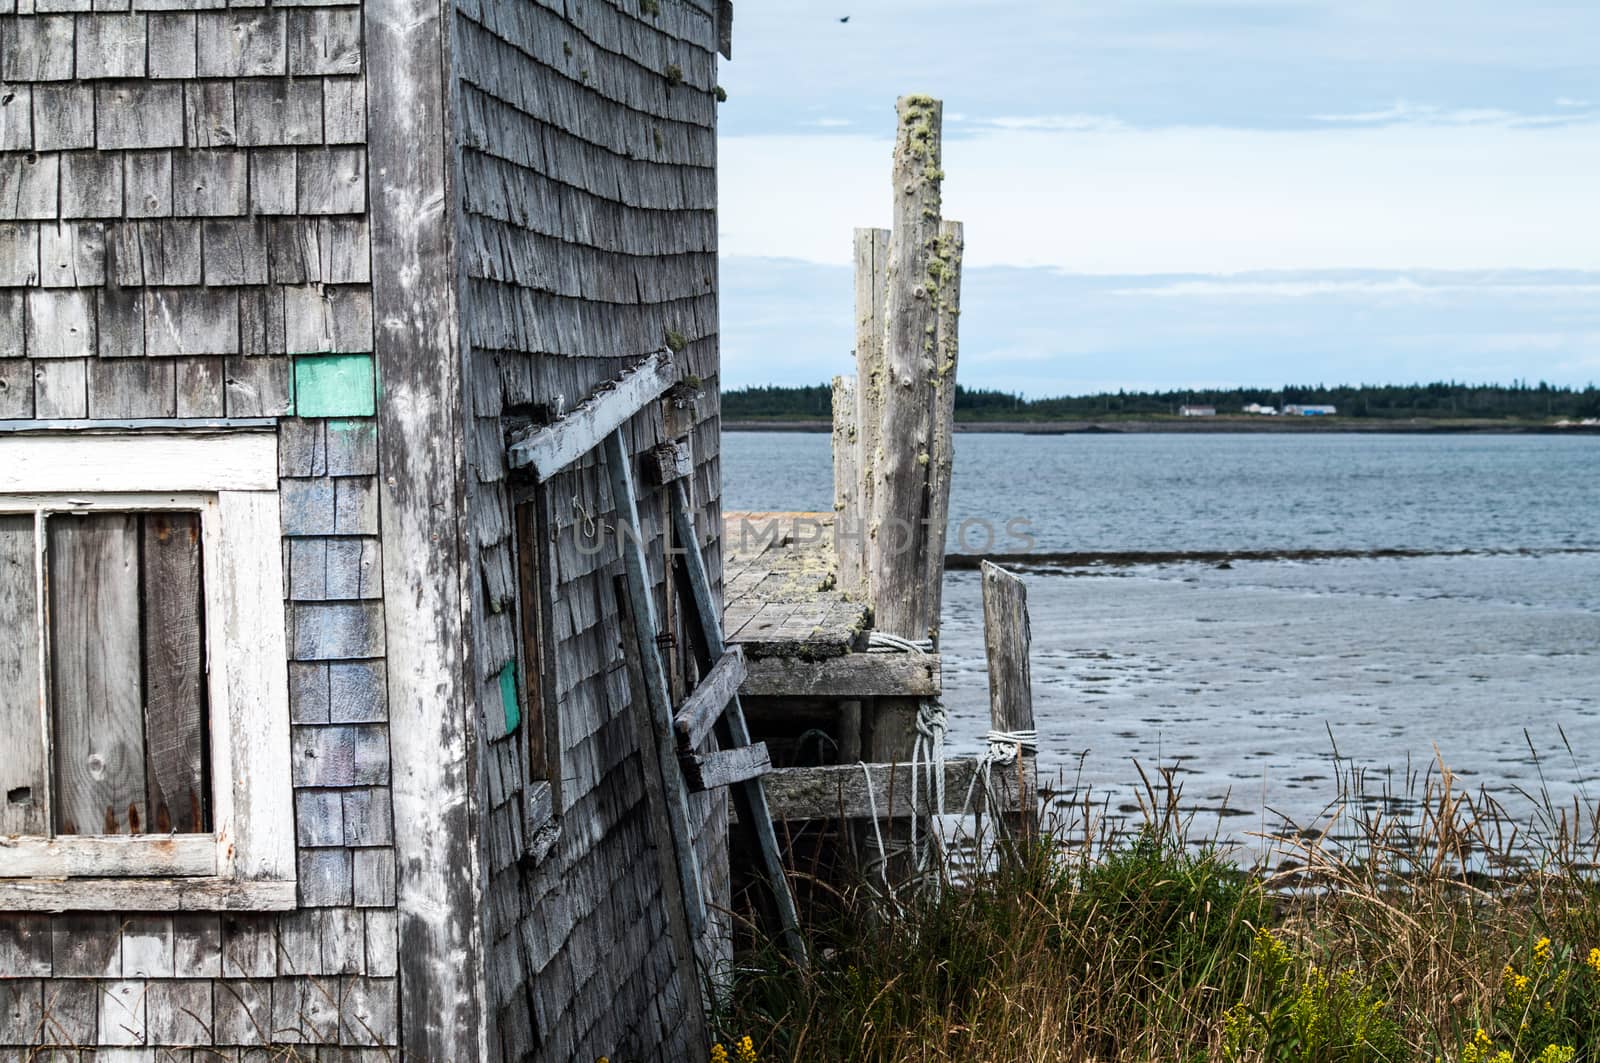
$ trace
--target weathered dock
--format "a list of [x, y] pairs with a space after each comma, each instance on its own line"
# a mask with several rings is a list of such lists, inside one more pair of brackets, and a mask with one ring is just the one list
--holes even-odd
[[[984, 594], [992, 696], [988, 752], [977, 758], [945, 758], [939, 627], [952, 456], [963, 226], [940, 217], [941, 104], [927, 96], [901, 98], [893, 171], [893, 228], [855, 231], [856, 376], [835, 378], [833, 401], [834, 512], [726, 513], [723, 526], [725, 631], [745, 667], [741, 690], [753, 731], [770, 754], [773, 770], [764, 779], [771, 812], [778, 820], [822, 823], [820, 848], [842, 839], [857, 853], [877, 847], [887, 880], [927, 869], [932, 815], [989, 811], [996, 827], [1012, 838], [1031, 829], [1035, 804], [1032, 715], [1025, 597], [1020, 580], [996, 566], [985, 566]], [[881, 821], [864, 831], [857, 820]]]
[[[930, 760], [920, 767], [922, 794], [913, 781], [913, 755], [878, 757], [872, 753], [901, 738], [904, 723], [894, 711], [904, 703], [934, 702], [942, 692], [940, 655], [917, 649], [884, 652], [874, 636], [873, 612], [862, 591], [841, 587], [833, 513], [731, 512], [724, 514], [725, 622], [728, 644], [742, 651], [746, 675], [740, 689], [753, 730], [768, 744], [776, 768], [764, 779], [773, 816], [781, 820], [870, 819], [900, 820], [931, 815]], [[1030, 756], [1020, 785], [1015, 768], [991, 774], [991, 793], [976, 792], [973, 812], [998, 804], [1012, 822], [1032, 799], [1019, 799], [1019, 791], [1033, 789]], [[948, 812], [957, 814], [983, 768], [980, 758], [940, 759]], [[994, 722], [997, 730], [1013, 730], [1026, 722], [1012, 713]]]

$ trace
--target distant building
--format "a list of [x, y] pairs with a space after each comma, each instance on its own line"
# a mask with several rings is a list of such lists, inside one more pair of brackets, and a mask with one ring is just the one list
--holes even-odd
[[1285, 405], [1284, 414], [1292, 416], [1332, 416], [1337, 414], [1336, 405]]
[[1214, 406], [1187, 405], [1182, 405], [1179, 410], [1180, 416], [1191, 417], [1211, 417], [1216, 415], [1216, 410]]
[[1262, 405], [1257, 403], [1252, 403], [1243, 407], [1243, 413], [1252, 415], [1269, 416], [1276, 416], [1279, 412], [1277, 408], [1273, 406]]

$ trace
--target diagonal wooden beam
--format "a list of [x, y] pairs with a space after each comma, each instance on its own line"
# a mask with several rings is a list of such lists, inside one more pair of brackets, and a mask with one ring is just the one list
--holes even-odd
[[619, 529], [635, 643], [655, 744], [654, 757], [663, 780], [667, 815], [691, 937], [698, 937], [706, 924], [707, 914], [698, 857], [690, 824], [687, 791], [678, 758], [670, 693], [657, 639], [660, 630], [643, 547], [629, 455], [620, 428], [604, 439], [604, 454], [617, 520], [626, 527]]
[[609, 436], [648, 404], [663, 394], [676, 381], [676, 368], [672, 352], [665, 348], [646, 357], [625, 371], [618, 379], [604, 384], [582, 403], [550, 424], [523, 431], [514, 436], [508, 448], [507, 458], [510, 469], [530, 469], [539, 482], [543, 482], [596, 448]]

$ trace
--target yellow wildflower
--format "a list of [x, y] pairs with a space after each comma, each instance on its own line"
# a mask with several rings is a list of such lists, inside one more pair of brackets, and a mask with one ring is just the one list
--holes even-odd
[[1576, 1047], [1554, 1044], [1549, 1044], [1535, 1060], [1534, 1063], [1572, 1063], [1576, 1056]]
[[752, 1038], [747, 1035], [742, 1037], [737, 1047], [737, 1056], [739, 1063], [759, 1063], [759, 1059], [753, 1046]]
[[1535, 944], [1533, 950], [1533, 955], [1536, 962], [1541, 965], [1547, 964], [1552, 956], [1551, 939], [1546, 936], [1539, 939]]
[[1586, 961], [1587, 966], [1600, 975], [1600, 948], [1591, 948]]
[[712, 1063], [729, 1063], [729, 1056], [727, 1051], [719, 1042], [712, 1045], [710, 1057]]

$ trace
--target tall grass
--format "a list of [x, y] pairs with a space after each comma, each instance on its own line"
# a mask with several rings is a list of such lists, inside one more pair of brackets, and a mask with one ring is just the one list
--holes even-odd
[[1535, 819], [1514, 824], [1488, 795], [1465, 793], [1442, 767], [1413, 780], [1398, 800], [1361, 801], [1363, 781], [1351, 775], [1323, 822], [1266, 839], [1259, 864], [1245, 868], [1222, 848], [1193, 841], [1172, 779], [1145, 780], [1141, 829], [1121, 837], [1093, 822], [1089, 803], [982, 875], [904, 893], [889, 906], [866, 884], [834, 894], [830, 911], [817, 917], [815, 963], [802, 972], [769, 952], [755, 958], [717, 1022], [724, 1040], [750, 1035], [760, 1060], [1077, 1061], [1152, 1060], [1542, 1063], [1600, 1059], [1600, 892], [1593, 873], [1597, 832], [1594, 806], [1556, 807], [1546, 796]]

